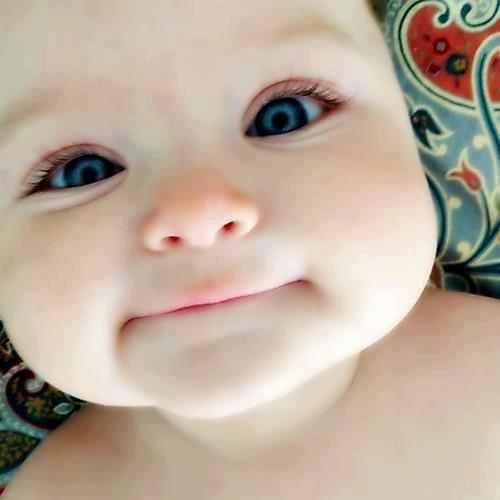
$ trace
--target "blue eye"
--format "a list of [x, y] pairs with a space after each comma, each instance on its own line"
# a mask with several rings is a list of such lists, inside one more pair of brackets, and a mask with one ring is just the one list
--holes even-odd
[[246, 135], [252, 137], [261, 137], [283, 135], [299, 130], [314, 123], [325, 113], [339, 108], [346, 100], [335, 90], [318, 82], [306, 83], [290, 81], [282, 88], [273, 91], [257, 114], [252, 124], [246, 131]]
[[113, 175], [116, 171], [116, 166], [109, 161], [97, 155], [86, 155], [73, 160], [69, 162], [57, 171], [53, 178], [53, 186], [58, 189], [63, 189], [91, 184], [101, 181], [107, 178], [109, 174]]
[[46, 165], [40, 168], [33, 176], [28, 183], [31, 189], [28, 195], [38, 191], [43, 191], [62, 190], [72, 188], [81, 187], [97, 183], [115, 175], [126, 169], [125, 168], [99, 155], [85, 149], [71, 153], [63, 153], [56, 157], [46, 161]]
[[322, 111], [322, 107], [318, 104], [313, 102], [307, 102], [307, 98], [299, 98], [287, 97], [272, 101], [265, 105], [258, 113], [252, 126], [248, 131], [248, 136], [264, 137], [269, 136], [286, 134], [302, 128], [315, 121]]

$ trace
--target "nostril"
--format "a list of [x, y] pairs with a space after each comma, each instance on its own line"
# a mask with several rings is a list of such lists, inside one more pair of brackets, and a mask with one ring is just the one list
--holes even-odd
[[180, 237], [174, 236], [170, 236], [166, 238], [168, 242], [174, 245], [178, 245], [180, 242]]
[[233, 221], [231, 221], [223, 226], [223, 232], [228, 233], [234, 232], [236, 228], [236, 223]]
[[[220, 229], [220, 233], [227, 236], [230, 235], [236, 235], [241, 229], [241, 225], [234, 221], [230, 221], [222, 226]], [[164, 238], [164, 242], [170, 246], [180, 246], [183, 241], [183, 237], [175, 236], [171, 235], [173, 236], [168, 236]], [[194, 244], [198, 244], [197, 238], [196, 241], [191, 242]], [[203, 235], [201, 233], [196, 236], [202, 237]], [[207, 233], [207, 236], [211, 234]]]

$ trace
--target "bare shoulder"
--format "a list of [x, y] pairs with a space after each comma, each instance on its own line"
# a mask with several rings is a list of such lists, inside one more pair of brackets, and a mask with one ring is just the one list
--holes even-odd
[[1, 499], [8, 500], [82, 500], [106, 498], [110, 500], [119, 500], [123, 498], [116, 488], [116, 497], [113, 492], [103, 491], [110, 483], [118, 483], [109, 479], [122, 477], [124, 461], [122, 457], [127, 456], [126, 449], [127, 443], [115, 438], [116, 434], [110, 428], [111, 423], [107, 412], [98, 407], [89, 405], [77, 413], [50, 435], [33, 453], [23, 465], [6, 489]]
[[[447, 370], [455, 368], [460, 372], [470, 371], [472, 367], [481, 368], [479, 376], [486, 370], [500, 369], [500, 333], [499, 329], [500, 313], [500, 300], [486, 297], [450, 291], [429, 288], [425, 290], [419, 301], [402, 322], [397, 326], [393, 332], [384, 338], [377, 344], [368, 349], [374, 362], [378, 364], [378, 358], [394, 355], [391, 364], [397, 363], [396, 354], [400, 355], [401, 363], [425, 363], [425, 369], [432, 369], [431, 359], [439, 360], [442, 368]], [[498, 381], [490, 378], [491, 383]], [[490, 371], [489, 376], [494, 374]]]
[[[372, 415], [382, 414], [380, 427], [387, 425], [388, 440], [397, 435], [394, 448], [398, 450], [402, 442], [425, 451], [425, 456], [433, 456], [432, 469], [426, 472], [430, 477], [436, 470], [435, 465], [439, 463], [439, 478], [449, 477], [449, 484], [460, 482], [464, 492], [468, 488], [473, 498], [497, 498], [500, 466], [500, 301], [496, 299], [435, 289], [425, 291], [420, 301], [395, 331], [369, 350], [367, 368], [362, 379], [362, 392], [365, 398], [372, 399]], [[407, 469], [415, 471], [420, 464]]]
[[500, 300], [456, 292], [430, 288], [425, 290], [419, 301], [403, 321], [388, 335], [378, 343], [368, 349], [369, 365], [378, 368], [380, 363], [386, 364], [390, 356], [390, 365], [397, 369], [405, 367], [406, 372], [413, 371], [418, 375], [427, 374], [435, 379], [441, 371], [450, 374], [453, 370], [456, 376], [464, 375], [473, 376], [475, 380], [482, 380], [486, 387], [490, 384], [498, 389], [500, 382], [500, 332]]
[[457, 402], [466, 401], [470, 405], [474, 405], [493, 416], [500, 425], [500, 300], [486, 297], [435, 289], [427, 289], [420, 301], [397, 330], [390, 342], [391, 346], [388, 351], [392, 353], [391, 366], [408, 373], [430, 386], [434, 386], [445, 396], [457, 398]]
[[419, 303], [409, 315], [404, 323], [402, 340], [413, 342], [420, 342], [424, 348], [428, 347], [442, 356], [441, 360], [449, 362], [445, 365], [449, 368], [456, 367], [459, 372], [477, 371], [476, 375], [480, 377], [484, 376], [484, 383], [500, 384], [500, 378], [492, 376], [500, 374], [500, 333], [499, 329], [500, 315], [500, 300], [487, 297], [436, 289], [427, 289], [423, 295]]
[[[468, 499], [489, 500], [498, 497], [498, 477], [500, 468], [500, 300], [428, 288], [411, 312], [395, 330], [362, 353], [360, 370], [351, 390], [351, 406], [347, 412], [346, 425], [350, 438], [343, 446], [338, 462], [339, 467], [352, 446], [365, 450], [363, 460], [369, 462], [370, 467], [361, 469], [365, 475], [369, 472], [370, 478], [365, 478], [366, 490], [356, 498], [369, 498], [372, 491], [380, 491], [380, 495], [372, 498], [428, 498], [434, 500]], [[351, 436], [357, 434], [361, 437], [353, 444]], [[361, 465], [355, 464], [349, 468], [359, 471]], [[399, 494], [384, 495], [389, 489]]]

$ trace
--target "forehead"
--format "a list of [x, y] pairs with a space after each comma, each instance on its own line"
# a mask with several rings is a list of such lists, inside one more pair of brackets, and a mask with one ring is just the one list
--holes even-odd
[[85, 80], [97, 82], [99, 87], [99, 80], [137, 81], [141, 78], [166, 82], [175, 78], [175, 68], [194, 68], [187, 73], [210, 75], [218, 63], [222, 67], [227, 57], [237, 58], [247, 48], [272, 46], [287, 38], [309, 32], [329, 33], [341, 39], [348, 39], [363, 32], [363, 22], [367, 24], [367, 0], [140, 0], [45, 0], [39, 3], [28, 0], [0, 0], [0, 59], [3, 70], [0, 92], [0, 125], [9, 124], [11, 108], [18, 114], [25, 111], [16, 103], [23, 100], [26, 95], [43, 94], [45, 88], [59, 81], [58, 87]]
[[217, 48], [226, 52], [237, 46], [257, 44], [268, 39], [277, 30], [293, 30], [302, 25], [329, 27], [338, 32], [349, 31], [355, 27], [359, 30], [359, 19], [353, 16], [353, 12], [364, 11], [366, 0], [140, 0], [45, 0], [39, 3], [28, 0], [0, 0], [0, 59], [3, 68], [17, 68], [22, 72], [33, 68], [42, 73], [47, 65], [56, 70], [58, 62], [70, 59], [80, 59], [80, 65], [87, 65], [97, 58], [104, 59], [108, 54], [115, 58], [118, 53], [133, 53], [138, 60], [147, 59], [153, 52], [164, 51], [167, 57], [169, 52], [192, 48], [197, 50]]
[[[369, 0], [211, 0], [107, 0], [46, 0], [40, 3], [29, 0], [0, 0], [0, 38], [15, 43], [20, 43], [19, 36], [28, 44], [32, 42], [43, 46], [56, 37], [62, 42], [70, 39], [74, 42], [82, 40], [91, 45], [96, 36], [101, 38], [108, 32], [108, 41], [117, 41], [119, 32], [140, 46], [140, 40], [156, 37], [161, 33], [164, 46], [173, 42], [177, 45], [200, 42], [226, 46], [234, 44], [235, 40], [250, 43], [257, 40], [259, 36], [270, 32], [291, 20], [296, 22], [301, 20], [318, 22], [322, 20], [345, 30], [358, 24], [352, 16], [353, 12], [365, 6]], [[0, 50], [8, 48], [10, 44], [1, 43]], [[344, 23], [349, 18], [353, 23]]]

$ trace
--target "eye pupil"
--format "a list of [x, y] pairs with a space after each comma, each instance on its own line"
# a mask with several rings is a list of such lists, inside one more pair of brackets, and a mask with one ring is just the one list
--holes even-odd
[[283, 112], [279, 112], [274, 115], [274, 116], [272, 121], [275, 128], [280, 129], [286, 128], [286, 126], [288, 123], [288, 116]]
[[92, 183], [97, 182], [100, 178], [96, 175], [96, 171], [91, 168], [87, 167], [83, 170], [82, 178], [84, 183]]
[[97, 182], [106, 176], [106, 167], [109, 166], [109, 162], [96, 155], [90, 154], [92, 155], [86, 155], [75, 159], [67, 164], [65, 172], [65, 178], [71, 185], [76, 186], [86, 183], [90, 184]]

